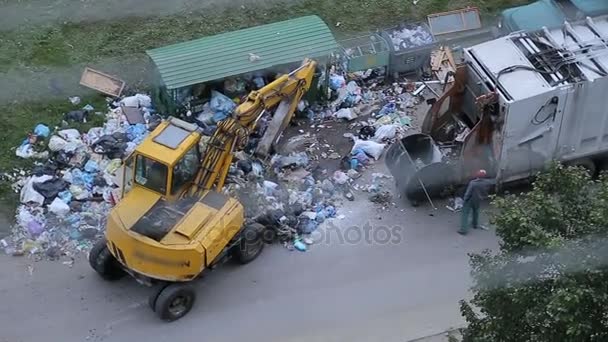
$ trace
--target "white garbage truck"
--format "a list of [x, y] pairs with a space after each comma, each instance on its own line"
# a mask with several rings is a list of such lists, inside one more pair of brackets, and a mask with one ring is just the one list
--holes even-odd
[[555, 160], [585, 167], [594, 175], [604, 164], [608, 153], [608, 17], [596, 17], [573, 23], [565, 22], [562, 28], [516, 33], [464, 49], [463, 62], [457, 69], [454, 83], [431, 107], [423, 121], [422, 133], [407, 137], [391, 146], [387, 152], [386, 163], [397, 182], [398, 188], [414, 203], [424, 200], [427, 193], [431, 196], [441, 195], [449, 185], [464, 185], [471, 178], [475, 170], [483, 168], [496, 179], [499, 185], [529, 178]]

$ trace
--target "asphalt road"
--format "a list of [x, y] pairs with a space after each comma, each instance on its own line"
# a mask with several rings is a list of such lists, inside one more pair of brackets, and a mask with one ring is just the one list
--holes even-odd
[[[456, 234], [458, 215], [450, 212], [441, 205], [437, 212], [426, 208], [414, 209], [405, 205], [379, 214], [371, 203], [362, 197], [354, 202], [348, 202], [339, 212], [347, 217], [331, 228], [330, 241], [325, 240], [315, 245], [306, 253], [291, 252], [279, 245], [269, 246], [257, 260], [246, 266], [226, 264], [195, 283], [198, 293], [196, 307], [183, 319], [169, 324], [159, 321], [146, 305], [149, 290], [128, 279], [113, 283], [104, 282], [96, 276], [84, 260], [78, 260], [72, 268], [59, 262], [35, 262], [27, 258], [0, 257], [0, 341], [146, 341], [239, 341], [405, 341], [440, 332], [463, 323], [458, 310], [458, 300], [467, 297], [470, 283], [467, 252], [496, 247], [496, 239], [492, 231], [474, 231], [466, 238]], [[350, 225], [363, 225], [366, 221], [372, 226], [371, 241], [376, 229], [377, 242], [353, 241], [357, 239], [356, 230], [351, 228], [345, 237]], [[393, 243], [383, 244], [387, 236], [380, 226], [401, 227], [398, 233], [389, 236]], [[343, 232], [344, 242], [339, 241], [338, 232]]]

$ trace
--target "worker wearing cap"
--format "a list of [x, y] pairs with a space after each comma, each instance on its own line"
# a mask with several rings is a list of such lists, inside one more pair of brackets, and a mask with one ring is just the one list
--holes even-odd
[[494, 179], [486, 179], [487, 173], [485, 170], [482, 169], [477, 171], [474, 179], [469, 182], [463, 200], [463, 204], [461, 220], [461, 227], [458, 233], [464, 235], [467, 233], [469, 224], [469, 216], [472, 215], [472, 225], [474, 229], [482, 228], [479, 224], [479, 212], [481, 201], [487, 196], [490, 189], [495, 183]]

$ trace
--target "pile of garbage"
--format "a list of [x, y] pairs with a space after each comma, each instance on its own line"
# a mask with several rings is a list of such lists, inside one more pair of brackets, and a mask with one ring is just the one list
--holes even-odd
[[[119, 171], [123, 157], [130, 153], [162, 120], [155, 112], [150, 97], [142, 93], [116, 100], [108, 99], [107, 112], [95, 112], [90, 104], [65, 114], [61, 127], [52, 128], [42, 123], [37, 125], [15, 152], [18, 157], [33, 159], [33, 168], [29, 170], [14, 170], [3, 175], [4, 180], [12, 183], [13, 190], [19, 194], [20, 203], [16, 213], [16, 223], [12, 228], [12, 234], [0, 242], [6, 253], [11, 255], [42, 254], [52, 258], [57, 258], [63, 255], [69, 256], [88, 251], [96, 239], [104, 233], [107, 213], [122, 195], [119, 189], [122, 178]], [[74, 122], [85, 123], [91, 115], [105, 116], [103, 126], [90, 128], [85, 133], [70, 127]], [[69, 99], [75, 106], [80, 102], [79, 98], [73, 97]]]
[[395, 51], [401, 51], [430, 44], [432, 44], [434, 40], [433, 36], [429, 30], [422, 25], [404, 24], [388, 32]]
[[348, 190], [339, 182], [330, 180], [322, 169], [312, 166], [311, 161], [306, 152], [295, 152], [288, 155], [275, 154], [272, 158], [269, 165], [265, 166], [261, 161], [255, 159], [244, 153], [237, 153], [237, 162], [233, 164], [229, 172], [228, 183], [224, 189], [225, 193], [235, 197], [244, 205], [247, 219], [263, 224], [273, 234], [266, 237], [271, 241], [278, 240], [288, 248], [303, 251], [307, 250], [307, 245], [313, 242], [307, 237], [316, 230], [325, 220], [336, 217], [340, 194]]

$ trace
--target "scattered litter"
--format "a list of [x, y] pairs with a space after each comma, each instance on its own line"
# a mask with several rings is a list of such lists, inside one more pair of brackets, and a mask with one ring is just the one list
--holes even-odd
[[77, 105], [81, 102], [81, 98], [78, 96], [73, 96], [68, 98], [71, 104], [76, 105]]
[[359, 138], [363, 140], [367, 140], [375, 136], [376, 132], [376, 130], [374, 126], [367, 125], [363, 127], [362, 127], [359, 132]]
[[382, 191], [382, 192], [377, 193], [370, 196], [369, 199], [372, 202], [379, 204], [385, 205], [391, 203], [392, 199], [392, 196], [390, 192], [386, 191]]
[[261, 59], [261, 57], [253, 53], [249, 53], [248, 56], [249, 54], [249, 61], [251, 62], [255, 62]]
[[294, 240], [294, 248], [299, 251], [304, 252], [307, 250], [307, 245], [300, 240], [296, 240], [295, 242]]
[[343, 185], [349, 182], [350, 179], [347, 174], [339, 170], [338, 170], [334, 172], [333, 179], [335, 183], [339, 185]]
[[446, 208], [451, 211], [453, 212], [457, 212], [461, 210], [463, 210], [462, 209], [464, 202], [462, 198], [460, 197], [456, 197], [451, 200], [452, 204], [453, 205], [446, 205]]

